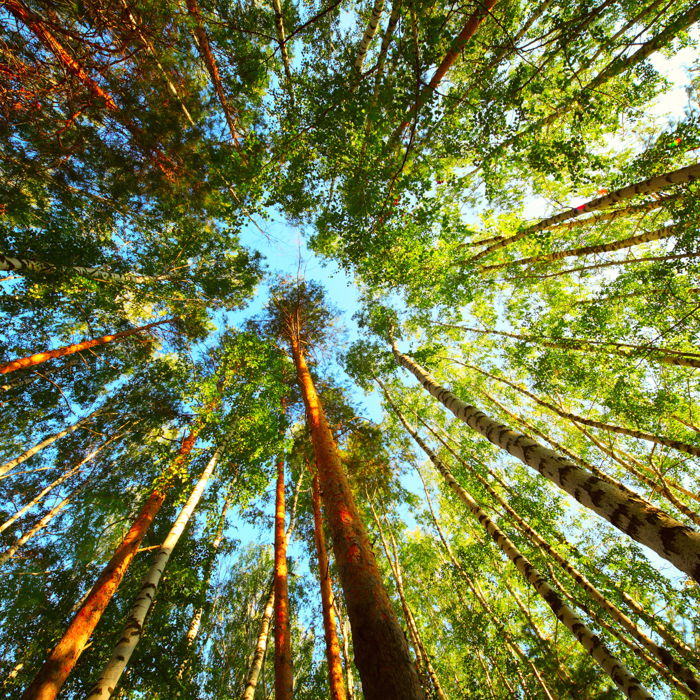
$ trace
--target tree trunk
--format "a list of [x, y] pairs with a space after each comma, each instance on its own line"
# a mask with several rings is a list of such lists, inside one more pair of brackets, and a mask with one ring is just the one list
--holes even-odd
[[346, 700], [346, 696], [343, 678], [343, 669], [340, 654], [340, 648], [333, 611], [333, 595], [332, 591], [328, 556], [326, 548], [321, 509], [320, 487], [318, 473], [314, 472], [312, 480], [312, 502], [314, 521], [314, 530], [319, 572], [319, 577], [326, 648], [326, 656], [328, 668], [331, 700]]
[[398, 142], [409, 125], [412, 118], [417, 115], [429, 100], [448, 71], [455, 62], [466, 46], [467, 42], [471, 39], [497, 2], [499, 0], [484, 0], [480, 7], [471, 15], [436, 69], [428, 84], [422, 89], [403, 121], [392, 134], [388, 142], [389, 146], [393, 147]]
[[[682, 680], [694, 691], [700, 693], [700, 683], [692, 671], [677, 661], [669, 650], [657, 644], [622, 611], [603, 595], [589, 579], [555, 549], [502, 498], [485, 478], [444, 441], [438, 434], [433, 433], [450, 454], [469, 470], [494, 500], [509, 516], [518, 529], [525, 535], [535, 548], [549, 555], [563, 569], [619, 624], [633, 635], [635, 639], [657, 659], [667, 667], [670, 672]], [[498, 475], [486, 466], [487, 473], [505, 489], [506, 485]]]
[[86, 700], [94, 700], [98, 698], [108, 698], [112, 696], [138, 642], [142, 636], [145, 619], [155, 599], [161, 577], [168, 563], [170, 557], [201, 498], [221, 455], [221, 450], [217, 449], [209, 461], [155, 556], [129, 614], [121, 637], [95, 685], [88, 695]]
[[455, 361], [487, 377], [505, 384], [527, 396], [540, 405], [564, 418], [573, 422], [598, 428], [612, 433], [616, 433], [666, 446], [700, 458], [700, 448], [690, 444], [670, 438], [649, 433], [635, 429], [606, 423], [592, 419], [586, 418], [563, 410], [531, 393], [526, 389], [504, 378], [498, 377], [472, 365], [456, 360]]
[[563, 338], [556, 340], [549, 340], [545, 338], [529, 335], [524, 335], [490, 329], [479, 329], [451, 324], [435, 323], [436, 326], [462, 330], [478, 334], [495, 335], [516, 339], [542, 346], [573, 351], [593, 353], [600, 352], [628, 357], [634, 357], [665, 364], [700, 368], [700, 354], [696, 353], [670, 350], [648, 346], [614, 342], [594, 341], [577, 338]]
[[375, 0], [368, 23], [361, 41], [358, 47], [358, 51], [354, 63], [354, 67], [358, 72], [362, 71], [364, 60], [369, 49], [371, 43], [376, 33], [384, 6], [384, 0]]
[[68, 72], [77, 78], [79, 82], [83, 84], [93, 96], [103, 102], [108, 109], [116, 110], [117, 106], [112, 96], [108, 93], [94, 80], [90, 77], [80, 63], [76, 61], [46, 26], [45, 22], [41, 18], [31, 11], [19, 0], [3, 0], [3, 7], [11, 13], [15, 18], [26, 26], [50, 52], [54, 54], [59, 61]]
[[413, 614], [405, 594], [401, 569], [394, 537], [390, 529], [389, 534], [391, 538], [393, 553], [391, 552], [382, 528], [380, 520], [371, 501], [367, 494], [367, 502], [372, 512], [388, 563], [392, 572], [408, 629], [413, 640], [417, 658], [421, 659], [434, 690], [435, 696], [439, 700], [447, 700], [422, 638]]
[[427, 372], [408, 356], [401, 354], [393, 342], [393, 351], [398, 363], [413, 373], [425, 389], [465, 423], [491, 441], [543, 475], [572, 496], [583, 505], [597, 513], [634, 539], [650, 548], [696, 580], [700, 582], [700, 535], [656, 508], [650, 508], [646, 503], [613, 485], [604, 481], [528, 437], [514, 431], [495, 421], [474, 407], [462, 401], [435, 381]]
[[311, 377], [298, 335], [294, 333], [290, 339], [291, 349], [304, 402], [321, 484], [324, 507], [333, 540], [333, 547], [344, 593], [352, 630], [356, 661], [361, 677], [366, 700], [385, 700], [390, 697], [405, 700], [423, 700], [423, 694], [415, 668], [411, 660], [407, 644], [382, 582], [380, 573], [346, 476], [338, 455], [337, 448]]
[[197, 0], [186, 0], [187, 11], [194, 23], [194, 30], [200, 55], [205, 64], [223, 112], [234, 144], [237, 149], [241, 147], [236, 119], [226, 99], [222, 84], [218, 67], [212, 51], [208, 36], [203, 23], [199, 6]]
[[284, 476], [285, 460], [281, 455], [277, 461], [277, 473], [274, 541], [275, 561], [274, 569], [275, 605], [275, 698], [279, 700], [292, 700], [293, 694], [293, 681], [289, 613], [287, 554], [287, 540], [285, 530], [285, 481]]
[[646, 243], [668, 238], [677, 234], [678, 225], [672, 224], [658, 229], [604, 244], [592, 245], [545, 254], [537, 255], [517, 260], [480, 267], [480, 272], [505, 268], [515, 265], [524, 265], [543, 262], [552, 262], [564, 259], [568, 257], [579, 257], [592, 254], [597, 254], [616, 251], [629, 248]]
[[69, 469], [39, 492], [38, 494], [3, 523], [0, 527], [1, 534], [35, 505], [44, 499], [45, 496], [58, 487], [73, 476], [80, 472], [85, 465], [89, 463], [106, 447], [111, 443], [123, 437], [125, 433], [120, 433], [108, 439], [90, 452], [74, 466]]
[[295, 99], [293, 85], [289, 54], [288, 53], [286, 42], [287, 41], [281, 4], [279, 0], [272, 0], [272, 4], [275, 18], [275, 24], [278, 40], [278, 45], [280, 49], [288, 90], [293, 104]]
[[12, 469], [26, 461], [36, 453], [49, 446], [61, 438], [84, 426], [100, 413], [104, 409], [97, 409], [87, 416], [81, 419], [72, 425], [57, 433], [49, 436], [17, 457], [1, 465], [0, 466], [0, 475], [4, 475]]
[[[188, 457], [196, 441], [201, 425], [197, 424], [182, 442], [178, 454], [166, 471], [163, 483], [154, 489], [146, 500], [128, 532], [101, 573], [83, 604], [23, 695], [21, 700], [54, 700], [71, 672], [108, 604], [120, 584], [144, 537], [164, 501], [173, 477]], [[205, 416], [219, 401], [218, 396], [204, 409]]]
[[42, 274], [51, 274], [56, 272], [71, 273], [99, 281], [126, 283], [140, 283], [156, 281], [161, 278], [140, 275], [115, 273], [100, 267], [71, 266], [67, 267], [54, 265], [50, 263], [40, 262], [21, 257], [0, 255], [0, 270], [21, 272], [25, 271]]
[[620, 661], [615, 658], [602, 642], [566, 604], [529, 561], [515, 546], [457, 481], [447, 467], [408, 424], [403, 416], [387, 395], [387, 399], [399, 419], [416, 443], [425, 453], [448, 484], [477, 519], [505, 555], [510, 559], [524, 579], [529, 583], [549, 606], [557, 617], [571, 632], [580, 644], [585, 649], [626, 696], [633, 699], [652, 700], [651, 696], [638, 679], [633, 676]]
[[700, 164], [695, 164], [624, 187], [583, 204], [542, 220], [535, 224], [524, 228], [515, 234], [493, 244], [470, 258], [468, 262], [473, 263], [495, 251], [505, 247], [533, 233], [545, 230], [555, 225], [589, 212], [610, 207], [618, 202], [628, 200], [638, 195], [656, 193], [674, 185], [692, 182], [700, 177]]
[[168, 323], [172, 323], [175, 319], [172, 318], [148, 324], [138, 328], [134, 328], [111, 335], [107, 335], [97, 338], [79, 343], [73, 344], [54, 350], [34, 354], [27, 357], [18, 359], [0, 366], [0, 374], [6, 374], [21, 369], [38, 365], [51, 359], [68, 355], [125, 338], [148, 329]]

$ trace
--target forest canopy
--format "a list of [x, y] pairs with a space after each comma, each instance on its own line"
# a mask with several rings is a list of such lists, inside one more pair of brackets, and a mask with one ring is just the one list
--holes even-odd
[[336, 700], [699, 698], [700, 694], [700, 417], [697, 413], [700, 315], [700, 4], [692, 0], [469, 0], [463, 4], [420, 0], [79, 0], [0, 0], [0, 408], [0, 694], [6, 698]]

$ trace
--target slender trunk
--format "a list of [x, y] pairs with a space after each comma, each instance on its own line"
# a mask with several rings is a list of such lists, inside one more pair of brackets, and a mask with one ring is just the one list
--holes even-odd
[[583, 505], [597, 513], [634, 539], [645, 545], [700, 582], [700, 535], [658, 509], [649, 507], [645, 502], [606, 482], [523, 434], [518, 433], [495, 421], [474, 407], [458, 399], [454, 394], [438, 384], [429, 374], [409, 357], [400, 353], [394, 343], [393, 349], [397, 362], [413, 373], [427, 391], [441, 402], [457, 417], [492, 442], [537, 471], [568, 493]]
[[577, 338], [562, 338], [555, 340], [549, 340], [544, 337], [525, 335], [490, 329], [479, 329], [451, 324], [435, 323], [436, 326], [466, 331], [479, 334], [494, 335], [516, 339], [542, 346], [573, 351], [593, 353], [598, 352], [645, 359], [664, 364], [700, 368], [700, 354], [691, 352], [685, 352], [653, 347], [654, 346], [601, 341], [594, 341]]
[[391, 148], [397, 144], [411, 121], [427, 103], [448, 71], [460, 55], [468, 42], [473, 36], [499, 0], [484, 0], [480, 7], [471, 15], [436, 69], [428, 84], [423, 88], [402, 122], [391, 135], [388, 143]]
[[403, 582], [403, 577], [398, 556], [396, 544], [393, 534], [389, 530], [393, 553], [390, 550], [378, 515], [368, 495], [367, 502], [372, 512], [388, 563], [392, 572], [408, 629], [413, 640], [416, 656], [422, 660], [422, 664], [425, 668], [432, 684], [435, 693], [435, 697], [439, 700], [446, 700], [446, 696], [442, 688], [422, 638], [413, 614], [406, 597]]
[[525, 265], [533, 263], [552, 262], [571, 257], [579, 257], [587, 255], [618, 251], [653, 241], [662, 240], [676, 235], [678, 228], [674, 223], [658, 229], [604, 244], [591, 245], [545, 254], [537, 255], [503, 263], [481, 266], [480, 272], [505, 268], [516, 265]]
[[108, 109], [116, 110], [117, 106], [112, 96], [108, 93], [94, 80], [88, 74], [81, 64], [72, 57], [68, 51], [47, 27], [45, 22], [37, 15], [31, 11], [19, 0], [3, 0], [2, 6], [11, 13], [16, 19], [24, 24], [50, 52], [54, 54], [64, 68], [84, 85], [93, 96], [103, 102]]
[[[486, 664], [483, 659], [479, 650], [477, 649], [475, 653], [477, 659], [485, 675], [486, 680], [486, 684], [491, 700], [497, 700], [497, 697], [495, 693], [495, 688]], [[515, 698], [517, 695], [512, 687], [509, 687], [510, 697]], [[505, 680], [503, 676], [501, 680]]]
[[69, 469], [39, 492], [35, 497], [28, 502], [3, 523], [0, 526], [0, 534], [8, 528], [34, 506], [41, 501], [52, 491], [81, 471], [85, 465], [89, 463], [106, 447], [113, 442], [125, 436], [123, 432], [108, 439], [90, 452], [74, 466]]
[[292, 334], [290, 340], [291, 349], [304, 402], [320, 478], [325, 511], [331, 531], [336, 562], [339, 570], [352, 630], [356, 661], [367, 700], [384, 700], [395, 697], [404, 700], [423, 699], [423, 693], [402, 631], [392, 607], [356, 505], [322, 406], [311, 377], [298, 335]]
[[206, 67], [219, 102], [222, 108], [235, 147], [240, 149], [240, 139], [236, 119], [227, 101], [221, 80], [220, 74], [201, 15], [200, 9], [197, 0], [186, 0], [187, 11], [194, 23], [194, 30], [200, 55]]
[[364, 61], [372, 41], [376, 33], [384, 6], [384, 0], [375, 0], [368, 23], [361, 41], [358, 47], [358, 51], [354, 63], [354, 67], [358, 72], [362, 71]]
[[[682, 680], [694, 691], [700, 693], [700, 683], [692, 671], [676, 660], [668, 649], [656, 643], [623, 612], [601, 593], [591, 581], [553, 547], [509, 505], [509, 502], [502, 498], [486, 479], [441, 438], [435, 431], [435, 436], [451, 455], [469, 470], [494, 500], [508, 515], [517, 528], [524, 534], [535, 548], [548, 555], [564, 570], [619, 624], [635, 637], [634, 638], [673, 674]], [[491, 479], [497, 482], [506, 490], [506, 485], [499, 476], [486, 466], [485, 468]]]
[[[216, 532], [211, 546], [211, 550], [206, 565], [202, 586], [203, 596], [206, 597], [214, 570], [218, 550], [223, 540], [226, 521], [226, 517], [233, 495], [233, 487], [236, 482], [235, 478], [229, 488], [220, 514]], [[177, 677], [181, 678], [185, 671], [188, 665], [189, 654], [193, 647], [196, 639], [199, 633], [204, 612], [204, 605], [200, 604], [195, 610], [186, 635], [187, 652], [185, 660], [182, 662], [178, 671]]]
[[[50, 653], [29, 687], [22, 696], [22, 700], [54, 700], [71, 672], [108, 604], [121, 582], [145, 535], [163, 503], [174, 476], [187, 459], [196, 441], [201, 426], [199, 422], [182, 442], [178, 454], [166, 471], [162, 485], [153, 489], [127, 533], [98, 578], [82, 606], [68, 626], [62, 637]], [[204, 409], [206, 415], [219, 401], [218, 396]]]
[[288, 90], [293, 104], [295, 100], [289, 54], [287, 48], [287, 42], [283, 15], [280, 0], [272, 0], [272, 4], [275, 18], [275, 24], [280, 52], [282, 59]]
[[263, 662], [266, 652], [269, 635], [270, 624], [274, 610], [275, 596], [275, 580], [273, 575], [270, 585], [269, 593], [266, 602], [261, 620], [260, 629], [257, 639], [256, 646], [246, 680], [246, 686], [241, 700], [253, 700]]
[[12, 469], [26, 461], [31, 457], [43, 449], [49, 446], [61, 438], [66, 436], [83, 427], [99, 414], [104, 409], [97, 409], [87, 416], [59, 432], [47, 437], [17, 457], [1, 465], [0, 466], [0, 475], [4, 475]]
[[13, 361], [0, 366], [0, 374], [6, 374], [21, 369], [38, 365], [51, 359], [68, 355], [125, 338], [140, 332], [168, 323], [172, 323], [175, 319], [171, 318], [149, 324], [117, 333], [70, 345], [54, 350], [38, 353], [22, 358]]
[[277, 474], [274, 543], [275, 557], [275, 569], [274, 574], [275, 590], [275, 697], [279, 700], [292, 700], [293, 694], [293, 682], [289, 611], [287, 555], [287, 540], [285, 530], [285, 481], [284, 477], [285, 461], [281, 455], [277, 461]]
[[0, 556], [0, 567], [12, 558], [25, 544], [42, 530], [70, 503], [75, 496], [83, 490], [85, 483], [72, 491], [65, 497], [50, 509], [41, 519], [19, 538], [4, 552]]
[[556, 616], [571, 632], [577, 640], [628, 698], [650, 700], [652, 697], [637, 678], [632, 675], [621, 662], [617, 660], [602, 642], [558, 595], [529, 561], [481, 508], [471, 496], [456, 480], [447, 467], [408, 424], [403, 416], [392, 402], [392, 408], [401, 422], [417, 444], [425, 453], [448, 484], [476, 518], [506, 556], [510, 559], [524, 579], [529, 583], [548, 605]]
[[321, 509], [320, 487], [318, 473], [314, 472], [312, 480], [312, 502], [314, 521], [314, 530], [319, 572], [319, 577], [326, 648], [326, 656], [329, 676], [330, 694], [331, 700], [347, 700], [343, 680], [343, 669], [340, 654], [340, 648], [335, 621], [333, 614], [333, 595], [332, 591], [328, 556], [326, 548]]
[[350, 640], [351, 632], [349, 622], [346, 618], [341, 618], [335, 598], [334, 601], [334, 608], [338, 624], [342, 629], [343, 655], [345, 666], [345, 675], [347, 698], [350, 700], [355, 700], [354, 683], [354, 679], [352, 669], [352, 659], [350, 653]]
[[621, 260], [613, 260], [592, 265], [581, 266], [573, 268], [567, 268], [559, 271], [541, 275], [522, 275], [515, 277], [504, 278], [509, 281], [515, 279], [521, 280], [528, 279], [535, 279], [539, 280], [552, 278], [575, 273], [617, 266], [634, 265], [650, 262], [662, 262], [674, 260], [688, 259], [692, 259], [700, 257], [700, 252], [692, 252], [690, 253], [684, 253], [655, 256], [650, 256], [639, 258], [628, 258]]
[[155, 281], [161, 278], [140, 275], [115, 273], [101, 267], [69, 266], [60, 266], [49, 263], [32, 260], [25, 258], [0, 254], [0, 271], [6, 271], [27, 272], [43, 274], [50, 274], [58, 272], [70, 273], [100, 281], [127, 283], [139, 283]]
[[140, 591], [136, 598], [129, 614], [121, 637], [94, 687], [87, 696], [88, 700], [112, 696], [138, 642], [142, 636], [145, 619], [154, 601], [162, 574], [166, 567], [170, 557], [201, 498], [210, 480], [221, 454], [221, 450], [217, 449], [213, 454], [159, 549], [142, 583]]
[[[274, 612], [275, 592], [275, 578], [273, 573], [266, 602], [261, 620], [259, 633], [256, 642], [256, 646], [246, 679], [246, 686], [241, 700], [253, 700], [258, 682], [265, 661], [271, 620]], [[289, 526], [286, 531], [286, 537], [288, 540], [295, 528], [298, 497], [301, 488], [303, 472], [297, 483]]]
[[625, 201], [642, 194], [649, 194], [662, 191], [674, 185], [692, 182], [700, 177], [700, 164], [695, 164], [621, 188], [583, 204], [542, 220], [537, 223], [522, 229], [514, 235], [494, 243], [482, 251], [471, 257], [468, 262], [472, 263], [531, 234], [548, 229], [555, 225], [589, 212], [609, 207], [621, 201]]
[[504, 378], [498, 377], [472, 365], [456, 360], [455, 361], [489, 378], [507, 385], [532, 399], [535, 402], [560, 416], [576, 423], [598, 428], [613, 433], [620, 434], [666, 446], [700, 458], [700, 448], [668, 437], [657, 435], [634, 429], [590, 419], [565, 411], [533, 394], [524, 388]]

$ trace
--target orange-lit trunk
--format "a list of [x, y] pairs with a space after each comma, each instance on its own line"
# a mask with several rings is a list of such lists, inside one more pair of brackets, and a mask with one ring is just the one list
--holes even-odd
[[[163, 485], [153, 490], [138, 514], [127, 534], [119, 545], [61, 638], [49, 655], [31, 684], [22, 696], [22, 700], [54, 700], [71, 672], [108, 604], [120, 584], [144, 537], [165, 499], [170, 483], [168, 476], [174, 474], [187, 458], [195, 443], [202, 423], [192, 429], [183, 441], [176, 457], [168, 470]], [[217, 399], [208, 405], [208, 411], [216, 405]]]
[[18, 0], [2, 0], [2, 6], [27, 27], [58, 59], [67, 71], [76, 77], [89, 91], [95, 97], [103, 101], [109, 109], [116, 110], [117, 106], [112, 96], [108, 93], [94, 80], [90, 77], [80, 63], [76, 61], [46, 26], [43, 21]]
[[326, 645], [326, 655], [328, 667], [331, 700], [346, 700], [343, 672], [335, 620], [333, 613], [333, 597], [329, 567], [329, 562], [326, 548], [321, 509], [320, 488], [318, 472], [314, 472], [312, 482], [312, 501], [314, 520], [314, 528], [318, 562], [323, 619]]
[[298, 337], [291, 338], [291, 349], [304, 402], [318, 469], [325, 511], [333, 540], [333, 547], [351, 624], [356, 662], [359, 671], [366, 700], [387, 700], [394, 697], [403, 700], [423, 700], [424, 696], [402, 631], [383, 584], [380, 573], [346, 476], [338, 455], [337, 448], [311, 377]]
[[288, 584], [287, 555], [287, 536], [285, 530], [285, 501], [284, 458], [280, 457], [277, 462], [276, 505], [275, 514], [275, 560], [274, 577], [275, 599], [274, 605], [275, 625], [275, 696], [277, 700], [292, 700], [293, 692], [293, 683], [289, 615]]
[[47, 360], [79, 352], [84, 350], [128, 337], [142, 331], [167, 323], [171, 323], [174, 319], [171, 318], [149, 324], [110, 335], [106, 335], [101, 337], [62, 347], [58, 349], [34, 354], [23, 358], [21, 358], [0, 366], [0, 374], [4, 374], [37, 365], [47, 361]]

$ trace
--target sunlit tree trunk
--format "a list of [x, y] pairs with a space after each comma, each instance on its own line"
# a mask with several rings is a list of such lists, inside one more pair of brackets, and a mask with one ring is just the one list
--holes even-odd
[[469, 16], [459, 35], [455, 39], [435, 71], [428, 84], [423, 88], [403, 121], [392, 134], [388, 143], [392, 146], [396, 144], [410, 124], [411, 120], [428, 102], [448, 71], [463, 51], [467, 43], [471, 39], [497, 2], [499, 0], [484, 0], [473, 14]]
[[155, 281], [162, 278], [129, 274], [115, 273], [101, 267], [65, 266], [31, 260], [23, 257], [0, 255], [0, 271], [27, 272], [45, 274], [50, 274], [58, 272], [70, 273], [100, 281], [127, 283], [139, 283]]
[[197, 0], [186, 0], [187, 11], [194, 23], [194, 31], [200, 55], [205, 64], [213, 86], [227, 123], [234, 145], [240, 149], [240, 137], [235, 116], [226, 98], [221, 79], [219, 69], [212, 51], [208, 36], [202, 19], [200, 10]]
[[658, 229], [604, 244], [590, 245], [551, 253], [532, 256], [508, 262], [483, 266], [479, 270], [483, 272], [504, 268], [514, 265], [525, 265], [533, 263], [541, 263], [558, 261], [570, 257], [579, 257], [587, 255], [612, 252], [629, 248], [649, 242], [665, 239], [675, 235], [678, 230], [678, 226], [672, 224]]
[[376, 33], [384, 6], [384, 0], [375, 0], [369, 20], [361, 41], [359, 45], [356, 57], [354, 63], [354, 67], [358, 72], [362, 71], [364, 61], [372, 41]]
[[4, 374], [18, 370], [38, 365], [51, 359], [68, 355], [112, 342], [117, 341], [146, 330], [168, 323], [172, 323], [175, 319], [171, 318], [149, 324], [110, 335], [106, 335], [101, 337], [79, 343], [73, 344], [56, 349], [44, 352], [36, 353], [27, 357], [18, 359], [0, 366], [0, 374]]
[[700, 582], [700, 535], [658, 509], [649, 507], [646, 503], [613, 485], [604, 481], [528, 437], [511, 430], [506, 426], [495, 421], [476, 408], [462, 401], [442, 386], [411, 358], [399, 352], [394, 343], [393, 350], [398, 363], [413, 373], [423, 387], [457, 417], [492, 442], [537, 471], [568, 493], [583, 505], [597, 513], [634, 539], [647, 546]]
[[403, 425], [417, 444], [425, 453], [455, 493], [460, 498], [505, 555], [509, 558], [523, 578], [532, 586], [552, 610], [555, 615], [570, 631], [581, 645], [591, 656], [627, 697], [642, 700], [651, 700], [652, 697], [637, 678], [633, 676], [619, 660], [615, 658], [602, 642], [560, 597], [529, 561], [515, 546], [471, 496], [456, 480], [447, 467], [409, 425], [397, 407], [392, 402], [392, 408]]
[[525, 227], [515, 234], [492, 244], [487, 248], [471, 257], [468, 262], [472, 263], [531, 234], [548, 229], [563, 222], [589, 212], [609, 207], [621, 201], [625, 201], [642, 194], [649, 194], [661, 191], [675, 185], [690, 182], [700, 177], [700, 164], [695, 164], [627, 186], [604, 195], [583, 204], [542, 220], [535, 224]]
[[[691, 670], [679, 663], [667, 649], [656, 643], [623, 612], [615, 605], [581, 572], [552, 546], [509, 505], [498, 493], [486, 479], [439, 436], [434, 434], [451, 455], [469, 470], [494, 500], [508, 515], [516, 526], [528, 539], [535, 548], [548, 555], [563, 569], [619, 624], [630, 633], [646, 649], [671, 672], [696, 692], [700, 693], [700, 683]], [[492, 480], [496, 481], [505, 489], [506, 485], [496, 473], [486, 467], [487, 472]]]
[[69, 52], [49, 29], [46, 23], [40, 17], [30, 10], [19, 0], [3, 0], [2, 5], [8, 11], [19, 21], [27, 27], [50, 52], [54, 54], [66, 71], [76, 77], [78, 81], [84, 85], [93, 96], [105, 104], [107, 108], [114, 110], [117, 106], [112, 96], [101, 87], [95, 80], [91, 78], [81, 64], [73, 58]]
[[380, 573], [346, 476], [338, 455], [337, 448], [309, 371], [298, 333], [291, 333], [290, 345], [305, 406], [320, 479], [325, 512], [332, 536], [336, 563], [339, 570], [352, 630], [356, 662], [360, 673], [366, 700], [384, 700], [395, 697], [404, 700], [423, 699], [423, 693], [403, 634], [382, 581]]
[[221, 454], [221, 450], [217, 449], [209, 461], [155, 556], [129, 614], [121, 637], [95, 685], [87, 697], [90, 700], [101, 698], [108, 698], [112, 696], [138, 642], [143, 634], [143, 624], [156, 596], [161, 577], [168, 563], [170, 557], [199, 502], [210, 480]]
[[277, 461], [277, 470], [274, 547], [275, 557], [274, 573], [275, 599], [275, 698], [281, 700], [292, 700], [293, 694], [293, 682], [289, 614], [287, 551], [287, 539], [285, 531], [285, 481], [284, 477], [285, 461], [281, 455]]
[[496, 335], [520, 340], [541, 346], [580, 352], [594, 353], [598, 352], [642, 359], [665, 364], [700, 368], [700, 353], [676, 351], [659, 348], [653, 346], [601, 341], [594, 341], [578, 338], [562, 338], [558, 340], [550, 340], [545, 337], [525, 335], [485, 328], [480, 329], [451, 324], [435, 323], [436, 326], [466, 331], [479, 334]]
[[456, 360], [456, 362], [494, 380], [505, 384], [527, 396], [540, 405], [564, 418], [576, 423], [598, 428], [609, 432], [628, 436], [666, 446], [700, 458], [700, 448], [695, 446], [675, 439], [621, 426], [606, 423], [593, 419], [583, 417], [564, 410], [540, 398], [523, 387], [502, 377], [498, 377], [475, 366]]
[[314, 472], [312, 480], [312, 504], [314, 520], [314, 531], [319, 573], [319, 577], [326, 648], [326, 656], [328, 669], [331, 700], [345, 700], [346, 696], [343, 678], [343, 669], [340, 654], [340, 648], [333, 610], [333, 601], [328, 554], [326, 548], [321, 507], [320, 487], [318, 473]]
[[97, 409], [87, 416], [59, 432], [47, 437], [17, 457], [1, 465], [0, 466], [0, 476], [5, 474], [30, 458], [45, 448], [49, 446], [61, 438], [66, 436], [81, 428], [87, 424], [100, 413], [104, 409]]
[[278, 45], [280, 49], [288, 90], [293, 104], [295, 97], [289, 55], [287, 47], [287, 41], [282, 8], [280, 0], [272, 0], [272, 4], [275, 18], [275, 25], [277, 33]]
[[413, 641], [417, 657], [421, 659], [434, 690], [435, 696], [440, 700], [447, 700], [434, 667], [424, 643], [414, 616], [406, 598], [401, 568], [398, 556], [396, 544], [393, 534], [389, 529], [392, 549], [390, 550], [380, 519], [368, 495], [367, 502], [372, 512], [383, 547], [387, 561], [392, 572], [408, 629]]
[[[98, 578], [83, 604], [23, 695], [21, 700], [54, 700], [71, 672], [108, 604], [121, 582], [153, 520], [162, 506], [174, 476], [188, 457], [196, 441], [201, 425], [199, 421], [183, 440], [177, 455], [163, 477], [162, 483], [153, 490], [143, 505], [127, 533]], [[205, 415], [220, 402], [217, 396], [204, 410]]]

